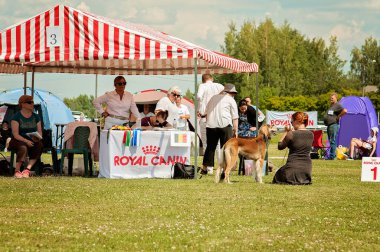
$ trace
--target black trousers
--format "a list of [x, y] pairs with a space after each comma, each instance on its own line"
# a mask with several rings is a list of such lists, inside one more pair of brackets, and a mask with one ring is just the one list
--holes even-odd
[[214, 166], [215, 152], [218, 143], [220, 140], [220, 146], [222, 147], [233, 135], [232, 127], [230, 124], [229, 126], [222, 128], [206, 128], [207, 144], [207, 145], [203, 160], [203, 165], [206, 166]]

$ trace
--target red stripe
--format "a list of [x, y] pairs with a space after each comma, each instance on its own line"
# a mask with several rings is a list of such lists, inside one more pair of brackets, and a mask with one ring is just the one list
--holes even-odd
[[155, 59], [160, 59], [160, 43], [159, 42], [155, 42]]
[[99, 45], [99, 39], [98, 34], [99, 24], [97, 20], [94, 20], [93, 23], [93, 28], [94, 44], [94, 52], [93, 59], [98, 59]]
[[[59, 26], [59, 6], [56, 6], [54, 9], [54, 26]], [[55, 47], [55, 61], [60, 61], [60, 47]]]
[[104, 50], [104, 54], [103, 58], [106, 59], [110, 58], [108, 57], [109, 53], [109, 26], [108, 24], [104, 24], [103, 34]]
[[76, 11], [74, 11], [74, 44], [74, 60], [79, 60], [79, 25], [78, 12]]
[[124, 32], [124, 59], [129, 59], [130, 53], [130, 46], [129, 42], [130, 38], [130, 33], [128, 32]]
[[167, 49], [167, 58], [170, 59], [172, 58], [172, 46], [169, 46], [168, 44]]
[[135, 48], [135, 55], [134, 59], [140, 59], [140, 36], [136, 35], [135, 36], [134, 46]]
[[145, 39], [145, 59], [150, 59], [150, 44], [151, 40], [147, 39]]
[[7, 46], [6, 50], [5, 61], [8, 62], [9, 62], [9, 60], [11, 52], [11, 29], [10, 29], [6, 31], [6, 48]]
[[16, 48], [15, 53], [16, 51], [14, 58], [15, 62], [19, 62], [20, 60], [19, 56], [20, 58], [21, 46], [21, 27], [19, 24], [16, 28], [16, 39], [15, 37], [16, 43]]
[[35, 20], [35, 39], [35, 50], [34, 54], [35, 58], [35, 61], [40, 61], [40, 29], [40, 16], [37, 16]]
[[177, 55], [178, 58], [183, 58], [183, 54], [182, 56], [183, 51], [182, 48], [177, 48], [178, 57]]
[[26, 53], [25, 54], [25, 61], [28, 62], [30, 61], [30, 43], [31, 37], [30, 39], [31, 33], [31, 29], [30, 31], [31, 25], [30, 27], [31, 23], [29, 19], [26, 23], [25, 28], [25, 44], [26, 42], [25, 49]]
[[119, 58], [119, 28], [114, 28], [114, 57], [112, 57], [116, 59]]
[[65, 6], [64, 9], [64, 60], [67, 61], [70, 59], [70, 36], [69, 19], [69, 11], [68, 7]]
[[85, 39], [84, 44], [84, 59], [87, 60], [89, 59], [89, 33], [88, 20], [88, 16], [84, 16], [83, 20], [84, 34]]
[[[45, 61], [50, 61], [50, 49], [51, 48], [47, 47], [47, 40], [45, 39], [45, 43], [44, 41], [45, 47], [45, 53], [44, 51], [45, 57]], [[49, 26], [50, 24], [50, 14], [49, 12], [45, 12], [45, 17], [44, 15], [45, 23], [45, 28]], [[46, 34], [46, 29], [44, 29], [45, 34], [44, 37], [46, 38], [47, 37]]]

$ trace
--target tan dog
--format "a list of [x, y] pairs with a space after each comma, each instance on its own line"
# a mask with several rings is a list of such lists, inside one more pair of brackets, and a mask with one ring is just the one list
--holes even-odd
[[237, 162], [238, 156], [239, 154], [243, 156], [247, 159], [254, 160], [255, 164], [255, 168], [253, 172], [255, 177], [256, 182], [262, 183], [262, 171], [263, 163], [265, 158], [266, 150], [266, 143], [273, 133], [274, 134], [278, 129], [274, 126], [265, 124], [260, 127], [258, 137], [254, 138], [232, 138], [227, 141], [220, 152], [219, 165], [215, 175], [215, 182], [219, 184], [221, 177], [221, 169], [223, 169], [225, 173], [224, 181], [231, 184], [229, 177], [231, 170]]

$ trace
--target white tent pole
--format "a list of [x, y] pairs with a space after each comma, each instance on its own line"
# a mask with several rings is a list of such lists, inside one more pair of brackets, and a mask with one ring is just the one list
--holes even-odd
[[256, 85], [256, 134], [258, 137], [259, 131], [258, 121], [259, 101], [259, 95], [258, 91], [259, 87], [258, 78], [258, 73], [257, 71], [255, 77]]
[[198, 93], [197, 77], [198, 73], [197, 68], [197, 58], [194, 58], [194, 92], [195, 90], [194, 99], [194, 110], [195, 126], [194, 124], [195, 132], [195, 147], [194, 156], [195, 154], [194, 161], [195, 170], [194, 175], [194, 179], [198, 178], [197, 177], [198, 159], [198, 125], [197, 114], [198, 108], [197, 91]]
[[[98, 74], [96, 74], [95, 77], [95, 98], [97, 98], [98, 86]], [[97, 110], [95, 110], [95, 118], [99, 117], [98, 116]]]

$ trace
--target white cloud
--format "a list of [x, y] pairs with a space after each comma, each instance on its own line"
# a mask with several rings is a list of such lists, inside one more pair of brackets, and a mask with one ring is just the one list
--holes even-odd
[[76, 8], [79, 10], [86, 12], [91, 12], [91, 10], [89, 6], [85, 3], [82, 1]]

